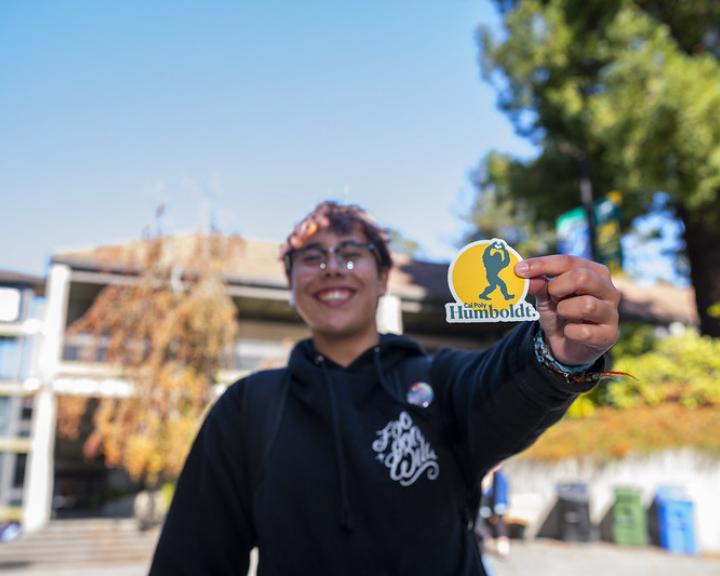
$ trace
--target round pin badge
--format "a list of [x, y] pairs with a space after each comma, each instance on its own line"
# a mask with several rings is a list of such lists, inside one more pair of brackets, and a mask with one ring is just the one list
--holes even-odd
[[432, 387], [428, 384], [424, 382], [419, 382], [412, 385], [409, 389], [406, 396], [406, 400], [410, 404], [427, 408], [432, 402], [434, 395]]

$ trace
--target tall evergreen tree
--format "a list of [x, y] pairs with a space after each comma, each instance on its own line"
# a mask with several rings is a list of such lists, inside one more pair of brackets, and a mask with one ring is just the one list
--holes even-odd
[[502, 174], [488, 162], [486, 186], [492, 186], [500, 198], [523, 201], [523, 209], [534, 221], [552, 222], [559, 214], [579, 204], [579, 179], [588, 174], [598, 195], [614, 189], [623, 191], [623, 211], [629, 219], [646, 212], [655, 192], [667, 192], [673, 209], [685, 226], [684, 236], [703, 334], [720, 337], [720, 320], [710, 309], [720, 298], [720, 5], [714, 0], [679, 2], [675, 0], [495, 0], [505, 28], [499, 40], [484, 28], [479, 34], [483, 75], [498, 88], [500, 108], [508, 114], [519, 133], [535, 141], [542, 150], [536, 159], [526, 162], [509, 158]]

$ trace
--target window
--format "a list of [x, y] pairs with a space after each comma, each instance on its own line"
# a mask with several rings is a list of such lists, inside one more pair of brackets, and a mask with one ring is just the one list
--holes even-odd
[[0, 396], [0, 436], [9, 435], [11, 423], [11, 412], [13, 403], [11, 397]]
[[20, 378], [22, 357], [22, 344], [21, 340], [14, 338], [0, 337], [0, 379], [15, 379]]
[[20, 319], [21, 301], [21, 292], [17, 288], [0, 287], [0, 322], [15, 322]]
[[31, 421], [32, 418], [34, 398], [31, 396], [26, 396], [22, 398], [22, 404], [21, 419], [27, 421]]
[[15, 459], [15, 463], [13, 475], [13, 488], [22, 488], [24, 484], [27, 454], [16, 454]]

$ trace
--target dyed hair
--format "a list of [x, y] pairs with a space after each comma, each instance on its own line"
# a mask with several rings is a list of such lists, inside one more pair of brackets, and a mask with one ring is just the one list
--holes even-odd
[[389, 233], [386, 229], [379, 227], [363, 209], [353, 204], [344, 205], [333, 201], [324, 201], [317, 205], [315, 209], [298, 222], [281, 247], [281, 257], [284, 261], [286, 274], [289, 279], [291, 272], [289, 260], [286, 256], [292, 251], [302, 248], [318, 232], [324, 230], [330, 230], [339, 235], [350, 234], [358, 225], [375, 248], [379, 271], [389, 270], [393, 263], [388, 245], [389, 241]]

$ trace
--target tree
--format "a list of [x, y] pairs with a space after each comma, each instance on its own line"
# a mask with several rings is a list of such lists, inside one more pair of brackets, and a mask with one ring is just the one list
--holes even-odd
[[550, 223], [562, 212], [579, 204], [579, 177], [589, 173], [595, 190], [603, 193], [615, 189], [623, 191], [623, 211], [629, 219], [644, 213], [658, 190], [667, 193], [671, 206], [684, 225], [684, 236], [703, 334], [720, 336], [720, 319], [708, 312], [720, 298], [720, 78], [720, 8], [714, 1], [680, 2], [661, 0], [499, 0], [495, 1], [502, 16], [505, 36], [499, 41], [486, 29], [480, 31], [483, 74], [499, 89], [499, 103], [521, 133], [542, 147], [538, 158], [525, 162], [508, 158], [514, 177], [491, 179], [500, 198], [515, 201], [522, 199], [534, 220]]
[[405, 235], [398, 229], [390, 229], [390, 244], [393, 252], [395, 253], [407, 255], [411, 258], [419, 258], [422, 254], [422, 248], [417, 241]]
[[[102, 397], [94, 413], [94, 428], [83, 447], [87, 457], [103, 454], [107, 466], [123, 466], [134, 479], [153, 485], [178, 475], [203, 413], [213, 399], [213, 388], [221, 361], [234, 340], [237, 328], [236, 309], [225, 288], [222, 271], [223, 260], [238, 246], [239, 239], [214, 235], [191, 237], [191, 249], [183, 251], [179, 243], [161, 236], [147, 239], [135, 251], [139, 259], [126, 262], [129, 269], [137, 269], [140, 273], [127, 284], [110, 285], [103, 289], [87, 312], [69, 328], [71, 333], [85, 332], [95, 335], [97, 343], [104, 337], [108, 342], [106, 361], [117, 365], [133, 386], [133, 393], [127, 398]], [[87, 408], [88, 398], [66, 398], [60, 403], [59, 432], [69, 437], [77, 433], [81, 417]]]
[[[535, 209], [526, 201], [509, 197], [507, 191], [512, 185], [512, 181], [516, 176], [518, 165], [505, 155], [496, 153], [489, 153], [473, 176], [478, 193], [466, 219], [471, 226], [471, 232], [465, 235], [462, 242], [465, 244], [482, 239], [501, 238], [507, 241], [526, 257], [547, 253], [554, 242], [553, 234], [547, 223], [535, 218]], [[520, 166], [521, 172], [525, 166]]]

